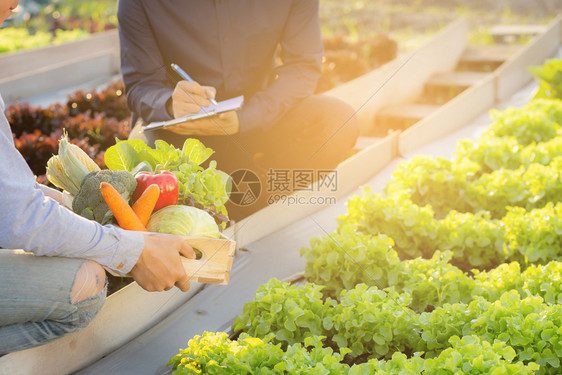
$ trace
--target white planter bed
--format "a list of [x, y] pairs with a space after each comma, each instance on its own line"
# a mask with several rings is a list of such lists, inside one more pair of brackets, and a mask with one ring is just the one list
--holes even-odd
[[84, 82], [107, 79], [119, 73], [120, 60], [119, 55], [119, 43], [117, 29], [92, 35], [82, 39], [58, 45], [44, 47], [31, 50], [4, 54], [0, 55], [0, 91], [6, 103], [38, 95], [42, 93], [61, 89], [78, 85]]

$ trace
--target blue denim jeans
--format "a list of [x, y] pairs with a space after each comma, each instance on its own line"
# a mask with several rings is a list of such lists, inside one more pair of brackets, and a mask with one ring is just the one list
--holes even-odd
[[11, 250], [0, 249], [0, 354], [3, 354], [45, 344], [71, 332], [77, 331], [87, 326], [101, 308], [105, 302], [106, 290], [95, 296], [75, 304], [71, 303], [71, 292], [77, 272], [86, 260], [69, 258], [53, 257], [39, 257], [26, 253], [18, 253]]

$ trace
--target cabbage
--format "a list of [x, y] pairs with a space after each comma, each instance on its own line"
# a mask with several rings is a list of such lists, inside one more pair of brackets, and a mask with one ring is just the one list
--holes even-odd
[[166, 233], [200, 237], [219, 238], [220, 236], [219, 228], [214, 219], [210, 214], [203, 210], [191, 206], [179, 205], [171, 205], [161, 209], [152, 214], [147, 225], [147, 230], [153, 232]]

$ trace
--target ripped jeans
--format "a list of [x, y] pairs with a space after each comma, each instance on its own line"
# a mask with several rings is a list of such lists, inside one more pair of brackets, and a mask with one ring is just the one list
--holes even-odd
[[[52, 257], [41, 257], [12, 250], [0, 249], [0, 355], [45, 344], [71, 332], [77, 331], [87, 326], [104, 304], [106, 295], [105, 276], [93, 275], [98, 278], [97, 283], [104, 283], [93, 294], [91, 286], [84, 299], [83, 288], [85, 284], [82, 280], [78, 286], [78, 272], [87, 261], [83, 259]], [[86, 277], [92, 285], [92, 272]]]

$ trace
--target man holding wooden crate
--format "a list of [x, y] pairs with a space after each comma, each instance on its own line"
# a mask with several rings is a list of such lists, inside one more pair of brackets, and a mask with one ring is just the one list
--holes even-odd
[[[3, 209], [0, 222], [0, 355], [45, 344], [88, 325], [104, 304], [106, 295], [106, 282], [105, 267], [120, 275], [130, 273], [140, 286], [151, 291], [169, 290], [175, 285], [185, 292], [189, 289], [189, 279], [181, 262], [180, 254], [192, 259], [196, 256], [189, 244], [180, 237], [157, 233], [143, 233], [123, 230], [111, 225], [104, 226], [80, 216], [61, 205], [62, 193], [36, 183], [35, 177], [24, 159], [15, 146], [9, 123], [4, 114], [4, 103], [0, 95], [0, 205]], [[18, 5], [18, 0], [0, 0], [0, 25]]]

